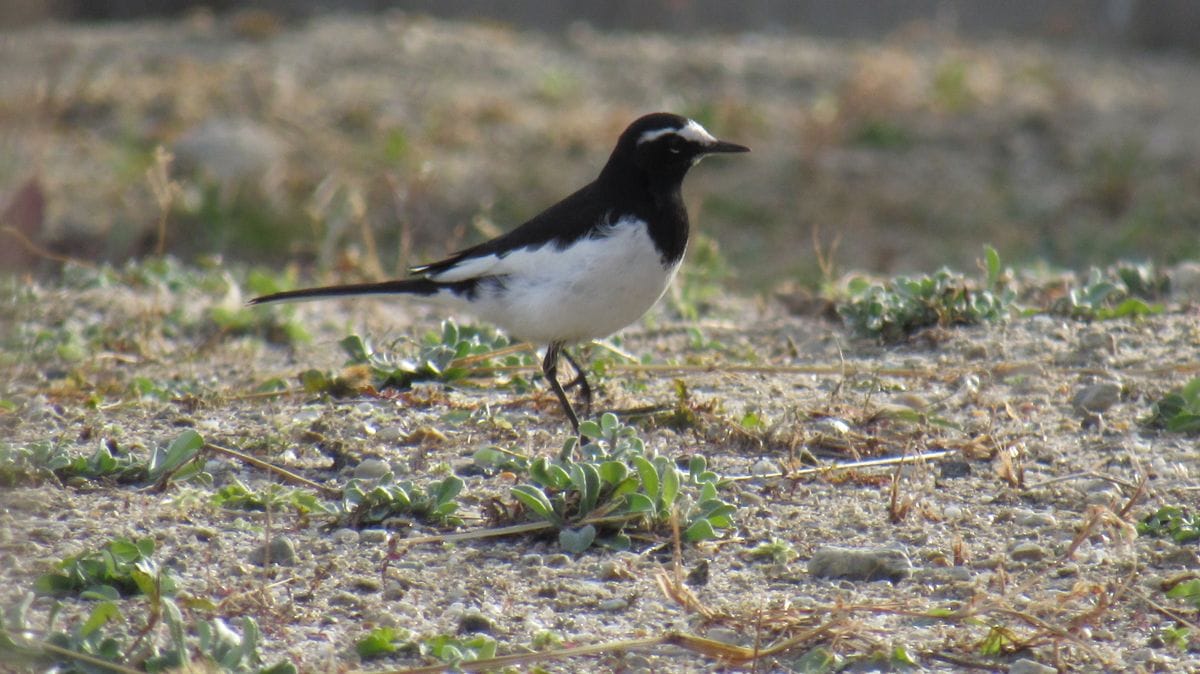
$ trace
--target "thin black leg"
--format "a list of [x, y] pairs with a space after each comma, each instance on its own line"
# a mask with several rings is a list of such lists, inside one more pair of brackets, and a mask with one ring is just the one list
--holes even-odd
[[557, 366], [559, 357], [564, 345], [560, 342], [555, 342], [548, 346], [542, 365], [543, 373], [561, 405], [570, 422], [575, 433], [578, 434], [579, 428], [579, 420], [557, 378]]
[[580, 396], [583, 402], [583, 409], [585, 418], [590, 417], [592, 404], [593, 393], [589, 383], [586, 378], [584, 370], [570, 354], [565, 348], [561, 348], [561, 356], [567, 360], [577, 373], [576, 377], [564, 386], [564, 390], [570, 389], [577, 385], [580, 385]]

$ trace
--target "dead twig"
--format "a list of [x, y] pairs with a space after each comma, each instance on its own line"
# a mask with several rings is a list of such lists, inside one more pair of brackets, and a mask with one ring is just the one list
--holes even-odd
[[208, 442], [204, 444], [206, 449], [225, 455], [261, 469], [274, 473], [287, 481], [317, 490], [327, 495], [339, 497], [342, 490], [320, 484], [278, 466], [238, 451]]

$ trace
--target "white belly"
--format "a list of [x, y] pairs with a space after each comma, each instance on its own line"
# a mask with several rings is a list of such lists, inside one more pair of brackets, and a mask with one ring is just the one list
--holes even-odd
[[502, 278], [503, 286], [481, 285], [478, 293], [466, 306], [478, 317], [501, 327], [513, 337], [537, 343], [584, 341], [609, 335], [636, 321], [661, 297], [677, 270], [678, 264], [664, 265], [643, 221], [627, 218], [613, 223], [601, 237], [581, 239], [565, 249], [549, 244], [537, 249], [516, 251], [499, 260], [490, 271]]

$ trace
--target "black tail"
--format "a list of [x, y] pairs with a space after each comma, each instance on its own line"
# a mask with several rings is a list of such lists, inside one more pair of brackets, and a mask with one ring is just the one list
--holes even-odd
[[280, 292], [254, 298], [248, 302], [252, 305], [276, 302], [311, 300], [326, 298], [382, 294], [411, 294], [425, 296], [433, 295], [443, 289], [448, 289], [460, 294], [465, 288], [458, 287], [466, 283], [474, 284], [475, 281], [445, 284], [440, 284], [428, 279], [415, 278], [371, 283], [351, 284], [302, 289]]

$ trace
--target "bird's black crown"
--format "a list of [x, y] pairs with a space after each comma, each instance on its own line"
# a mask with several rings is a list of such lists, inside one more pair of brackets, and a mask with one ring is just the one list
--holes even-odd
[[633, 166], [660, 181], [681, 181], [689, 168], [706, 155], [717, 153], [745, 152], [749, 149], [740, 145], [719, 140], [694, 121], [673, 113], [659, 112], [645, 115], [631, 123], [620, 136], [609, 162], [610, 167], [627, 170]]

